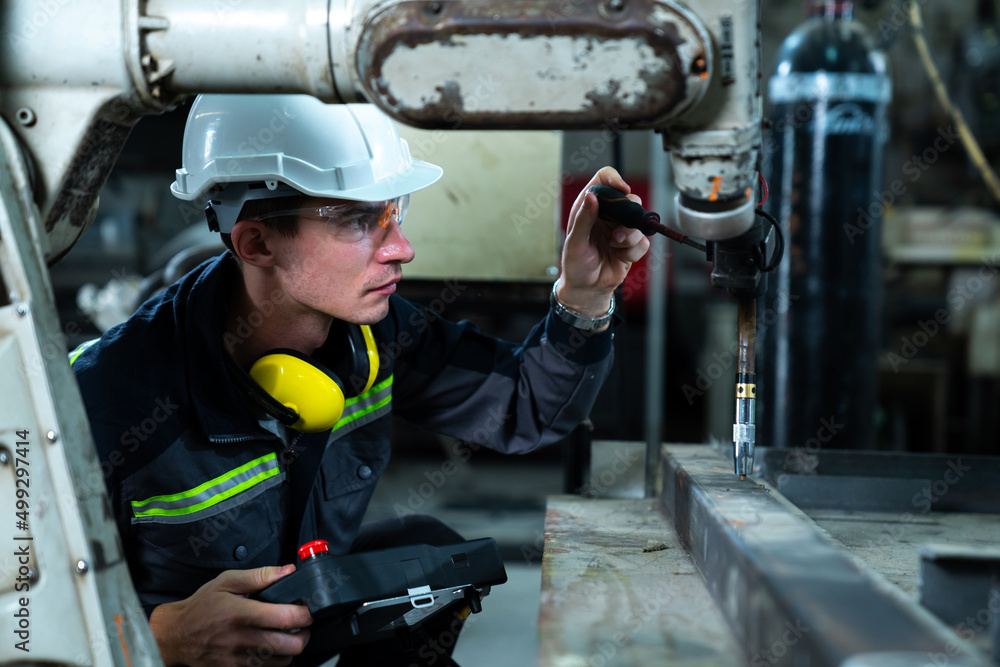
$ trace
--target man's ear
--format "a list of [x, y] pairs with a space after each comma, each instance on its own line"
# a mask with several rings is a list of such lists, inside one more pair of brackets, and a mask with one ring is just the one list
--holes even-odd
[[234, 251], [241, 260], [247, 264], [263, 268], [272, 266], [275, 260], [274, 255], [270, 246], [275, 236], [274, 232], [261, 222], [252, 220], [240, 220], [234, 226], [230, 235]]

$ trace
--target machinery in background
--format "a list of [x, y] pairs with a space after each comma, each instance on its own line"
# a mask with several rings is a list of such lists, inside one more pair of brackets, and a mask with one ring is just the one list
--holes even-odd
[[[46, 266], [67, 252], [88, 225], [98, 191], [133, 124], [144, 115], [158, 113], [194, 93], [276, 91], [311, 94], [330, 101], [371, 100], [402, 121], [428, 128], [603, 128], [609, 118], [621, 128], [656, 128], [671, 152], [681, 232], [705, 240], [715, 262], [713, 281], [742, 299], [741, 372], [752, 373], [754, 300], [762, 289], [764, 225], [757, 222], [756, 169], [760, 142], [759, 1], [702, 0], [692, 7], [668, 0], [584, 0], [567, 4], [525, 0], [499, 3], [445, 0], [243, 2], [217, 4], [210, 12], [197, 0], [126, 0], [101, 4], [6, 2], [0, 9], [0, 24], [8, 37], [0, 47], [0, 271], [0, 365], [13, 370], [0, 420], [0, 503], [13, 498], [23, 450], [33, 481], [22, 524], [0, 523], [3, 544], [24, 543], [24, 556], [0, 558], [0, 611], [6, 619], [28, 617], [45, 620], [20, 630], [30, 637], [31, 661], [82, 665], [159, 664], [159, 656], [132, 588], [120, 544], [106, 510], [102, 469], [117, 462], [97, 461], [72, 373], [61, 348]], [[766, 497], [755, 484], [742, 484], [732, 495], [727, 472], [707, 498], [735, 504], [743, 496]], [[732, 515], [719, 532], [731, 537], [755, 529], [746, 515]], [[730, 607], [739, 608], [739, 592], [730, 573], [715, 580]], [[274, 121], [246, 141], [266, 144], [281, 130], [283, 117], [277, 109]], [[750, 382], [746, 382], [736, 426], [751, 424]], [[736, 428], [737, 445], [747, 466], [752, 432]], [[805, 573], [793, 583], [802, 592], [817, 561], [797, 559]], [[0, 662], [22, 662], [27, 655], [0, 644]], [[808, 600], [808, 607], [822, 614], [825, 588]], [[775, 555], [794, 559], [798, 545], [793, 541]], [[720, 551], [708, 545], [697, 553], [712, 559]], [[837, 632], [816, 632], [811, 637], [839, 640]], [[82, 33], [101, 35], [101, 40], [69, 39]], [[788, 539], [780, 527], [767, 538]], [[782, 570], [784, 562], [763, 560]]]
[[880, 394], [886, 417], [879, 439], [883, 449], [943, 453], [996, 454], [999, 416], [994, 408], [1000, 388], [1000, 298], [996, 278], [1000, 265], [1000, 216], [986, 209], [974, 207], [899, 206], [884, 219], [883, 245], [886, 263], [885, 353], [880, 360]]
[[886, 112], [892, 90], [883, 53], [877, 50], [865, 28], [852, 20], [854, 2], [808, 1], [811, 17], [784, 40], [776, 72], [769, 82], [771, 131], [764, 145], [764, 172], [771, 186], [767, 209], [779, 220], [789, 244], [789, 260], [781, 265], [769, 288], [765, 308], [779, 314], [763, 333], [765, 374], [762, 399], [769, 418], [763, 424], [763, 443], [781, 447], [799, 446], [817, 435], [826, 420], [835, 424], [839, 448], [872, 449], [875, 445], [876, 390], [881, 318], [881, 203], [882, 157], [887, 135]]
[[[98, 193], [134, 124], [144, 115], [161, 113], [194, 93], [280, 92], [309, 94], [330, 102], [371, 101], [402, 122], [427, 128], [482, 129], [602, 128], [613, 118], [621, 129], [656, 128], [672, 158], [680, 227], [688, 234], [719, 243], [745, 235], [755, 224], [758, 147], [760, 143], [759, 31], [760, 1], [701, 0], [693, 9], [672, 0], [586, 0], [557, 6], [546, 0], [499, 2], [440, 0], [246, 2], [219, 5], [209, 12], [201, 0], [160, 0], [89, 3], [37, 3], [19, 0], [0, 6], [0, 140], [0, 263], [4, 288], [0, 296], [0, 363], [12, 373], [0, 422], [0, 478], [0, 498], [15, 498], [15, 469], [32, 471], [31, 500], [24, 500], [23, 523], [3, 522], [0, 540], [30, 544], [30, 555], [1, 560], [0, 613], [10, 620], [22, 612], [47, 621], [23, 629], [31, 654], [0, 644], [0, 659], [82, 665], [159, 664], [158, 652], [132, 588], [124, 555], [107, 507], [102, 469], [117, 462], [97, 460], [79, 395], [66, 357], [46, 266], [66, 254], [93, 219]], [[277, 108], [272, 122], [246, 141], [266, 146], [289, 120]]]
[[955, 50], [956, 64], [951, 75], [956, 101], [969, 123], [971, 131], [978, 139], [986, 156], [994, 165], [1000, 154], [1000, 19], [995, 0], [979, 0], [976, 4], [976, 21], [964, 29]]
[[733, 429], [733, 452], [734, 472], [743, 480], [753, 470], [756, 421], [755, 408], [756, 390], [755, 355], [756, 327], [756, 301], [765, 293], [767, 286], [766, 273], [773, 271], [781, 261], [784, 245], [780, 229], [772, 217], [755, 210], [763, 219], [768, 220], [774, 233], [774, 248], [769, 252], [761, 221], [755, 222], [751, 228], [736, 237], [700, 243], [661, 224], [660, 216], [627, 199], [624, 193], [608, 186], [599, 185], [589, 188], [599, 201], [599, 216], [606, 221], [641, 230], [647, 237], [659, 233], [677, 242], [694, 247], [706, 254], [706, 259], [713, 262], [711, 285], [727, 289], [738, 300], [737, 335], [737, 368], [735, 390], [736, 408]]

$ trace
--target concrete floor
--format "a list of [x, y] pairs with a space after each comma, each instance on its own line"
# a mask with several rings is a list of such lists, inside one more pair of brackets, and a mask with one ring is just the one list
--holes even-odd
[[495, 587], [483, 603], [483, 613], [468, 618], [452, 658], [463, 667], [528, 667], [537, 664], [538, 642], [538, 617], [541, 581], [541, 566], [536, 564], [511, 563], [505, 565], [508, 576], [508, 583]]

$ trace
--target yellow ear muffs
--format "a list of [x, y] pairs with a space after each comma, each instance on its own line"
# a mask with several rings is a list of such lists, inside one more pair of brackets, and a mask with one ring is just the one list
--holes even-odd
[[319, 432], [332, 429], [342, 416], [345, 404], [345, 397], [342, 385], [336, 376], [319, 368], [313, 363], [289, 353], [275, 352], [263, 356], [254, 363], [249, 372], [250, 377], [277, 402], [296, 413], [300, 419], [291, 426], [297, 430], [307, 432]]
[[[341, 418], [348, 396], [344, 383], [339, 376], [316, 360], [289, 349], [275, 349], [258, 359], [247, 374], [227, 355], [226, 360], [236, 380], [260, 407], [283, 424], [297, 430], [307, 432], [320, 432], [332, 429]], [[348, 395], [356, 396], [368, 391], [374, 385], [379, 369], [379, 357], [372, 329], [366, 325], [350, 325], [345, 329], [346, 339], [340, 344], [346, 344], [344, 369], [337, 368], [347, 374], [356, 390]]]

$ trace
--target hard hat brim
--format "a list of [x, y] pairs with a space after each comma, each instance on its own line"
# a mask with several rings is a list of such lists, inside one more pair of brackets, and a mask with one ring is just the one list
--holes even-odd
[[284, 170], [272, 169], [234, 169], [230, 160], [217, 160], [211, 165], [207, 165], [198, 187], [188, 191], [186, 187], [189, 180], [183, 170], [177, 170], [177, 178], [170, 186], [172, 195], [186, 201], [208, 199], [210, 189], [220, 186], [224, 188], [227, 180], [236, 183], [276, 181], [283, 183], [306, 195], [324, 198], [331, 198], [361, 201], [383, 201], [414, 192], [429, 186], [441, 178], [443, 171], [439, 166], [414, 158], [407, 169], [376, 182], [353, 188], [341, 189], [336, 174], [327, 174], [328, 178], [317, 178], [315, 173], [291, 178], [294, 167], [286, 157]]

